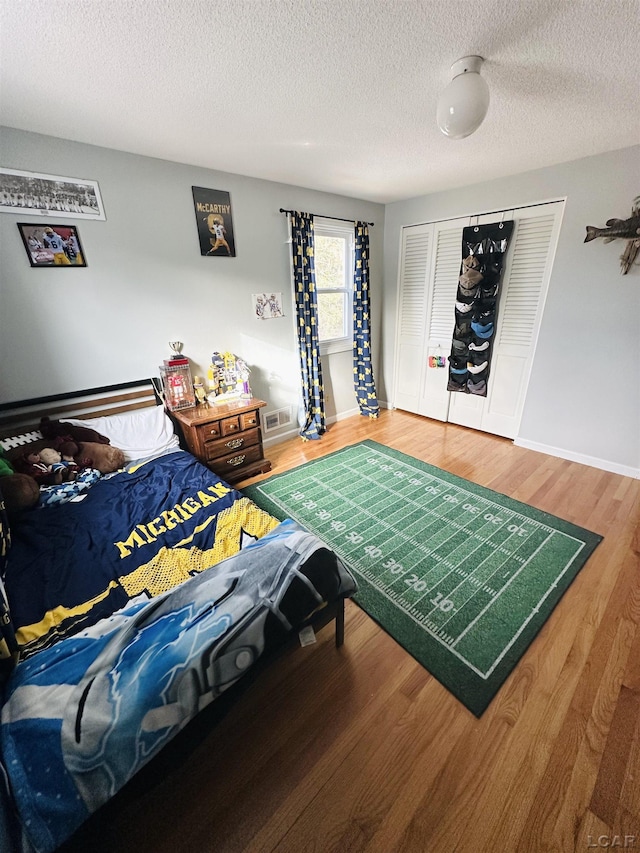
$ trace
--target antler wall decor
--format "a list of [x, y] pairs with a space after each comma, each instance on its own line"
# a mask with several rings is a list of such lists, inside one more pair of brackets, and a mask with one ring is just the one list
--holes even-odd
[[628, 242], [625, 250], [621, 256], [621, 271], [623, 275], [627, 274], [640, 251], [640, 195], [634, 199], [631, 217], [625, 220], [614, 218], [607, 221], [605, 228], [598, 228], [591, 226], [586, 226], [587, 233], [584, 242], [588, 242], [599, 237], [603, 237], [606, 244], [617, 238], [626, 238]]

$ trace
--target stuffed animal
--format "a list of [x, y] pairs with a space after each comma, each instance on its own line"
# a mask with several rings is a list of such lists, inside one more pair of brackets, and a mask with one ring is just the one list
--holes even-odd
[[97, 469], [101, 474], [111, 473], [123, 467], [125, 463], [124, 453], [119, 449], [108, 444], [85, 441], [75, 441], [67, 435], [54, 438], [52, 444], [62, 457], [62, 461], [74, 462], [78, 469], [91, 468]]
[[17, 472], [31, 476], [38, 485], [56, 485], [63, 482], [63, 466], [53, 465], [61, 460], [60, 454], [52, 448], [41, 448], [40, 451], [31, 450], [26, 452], [16, 461], [15, 466]]
[[125, 457], [123, 451], [109, 444], [81, 441], [78, 445], [78, 451], [73, 456], [74, 461], [82, 468], [87, 467], [97, 469], [102, 475], [114, 472], [125, 466]]
[[40, 462], [48, 466], [51, 472], [60, 474], [61, 478], [61, 482], [67, 482], [75, 480], [78, 470], [78, 466], [72, 457], [64, 460], [60, 451], [49, 447], [43, 447], [39, 454]]
[[103, 444], [110, 444], [109, 439], [91, 428], [82, 426], [76, 426], [67, 422], [53, 421], [46, 417], [42, 417], [39, 428], [44, 438], [53, 439], [60, 437], [78, 442], [89, 442]]
[[0, 445], [0, 506], [4, 500], [6, 510], [10, 514], [35, 506], [39, 498], [39, 487], [33, 478], [25, 474], [16, 473], [13, 465], [6, 455], [4, 450]]
[[80, 445], [68, 436], [61, 436], [53, 439], [53, 447], [61, 453], [62, 461], [73, 463], [81, 469], [89, 467], [93, 467], [91, 458], [81, 453]]
[[[75, 462], [75, 473], [92, 468], [96, 477], [116, 471], [125, 466], [125, 459], [123, 451], [107, 443], [77, 442], [68, 437], [55, 439], [39, 439], [28, 445], [18, 446], [7, 451], [3, 459], [15, 472], [7, 476], [0, 476], [0, 486], [8, 510], [15, 512], [35, 506], [40, 502], [41, 486], [56, 486], [63, 482], [62, 468], [68, 472], [73, 466], [59, 464], [65, 462]], [[46, 453], [46, 448], [57, 450], [60, 458], [55, 457], [56, 471], [51, 470], [47, 464], [41, 460], [40, 453], [45, 448], [45, 458], [55, 458]]]
[[40, 490], [38, 485], [34, 478], [26, 474], [18, 473], [14, 473], [0, 477], [0, 501], [3, 500], [8, 514], [10, 515], [35, 506], [38, 502], [40, 494]]

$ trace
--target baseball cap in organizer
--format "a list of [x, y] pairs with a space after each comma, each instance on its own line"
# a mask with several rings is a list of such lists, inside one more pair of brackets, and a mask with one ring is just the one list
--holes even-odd
[[498, 288], [498, 284], [491, 284], [483, 282], [481, 289], [481, 294], [483, 298], [493, 298], [496, 296]]
[[481, 396], [486, 396], [487, 385], [486, 380], [482, 379], [478, 381], [474, 381], [470, 377], [467, 383], [467, 388], [470, 394], [473, 394]]
[[488, 355], [487, 351], [469, 351], [467, 358], [467, 363], [476, 366], [485, 362], [486, 364]]
[[459, 283], [458, 290], [459, 297], [474, 298], [478, 295], [479, 289], [477, 285], [473, 286], [469, 288], [465, 287], [462, 283]]
[[490, 322], [495, 322], [495, 308], [487, 309], [481, 305], [477, 306], [473, 316], [473, 321], [485, 325]]
[[450, 376], [448, 380], [447, 389], [449, 391], [462, 391], [466, 392], [467, 388], [467, 379], [466, 375], [461, 378], [453, 376]]
[[458, 317], [454, 330], [454, 338], [460, 340], [469, 340], [472, 335], [470, 318]]
[[466, 303], [456, 299], [455, 306], [456, 311], [463, 315], [469, 313], [473, 308], [473, 303]]
[[493, 334], [494, 330], [494, 326], [493, 322], [491, 322], [484, 324], [472, 321], [471, 324], [471, 328], [474, 333], [477, 337], [482, 339], [486, 339], [490, 338]]
[[449, 362], [450, 372], [459, 375], [466, 374], [467, 370], [467, 357], [458, 356], [456, 357], [452, 356]]
[[451, 353], [452, 357], [460, 356], [464, 356], [466, 358], [468, 351], [469, 346], [467, 342], [462, 340], [453, 339]]
[[488, 361], [486, 360], [481, 363], [482, 364], [476, 365], [469, 363], [467, 365], [468, 372], [474, 375], [477, 375], [483, 372], [488, 366]]
[[481, 352], [485, 352], [490, 346], [490, 340], [485, 340], [478, 343], [475, 341], [471, 341], [468, 345], [468, 349], [471, 351]]

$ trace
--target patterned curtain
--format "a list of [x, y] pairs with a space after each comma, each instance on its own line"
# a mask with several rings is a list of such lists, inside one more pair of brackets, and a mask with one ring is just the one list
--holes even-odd
[[371, 362], [370, 337], [370, 301], [369, 278], [369, 235], [367, 223], [355, 221], [355, 256], [354, 279], [353, 314], [354, 325], [353, 336], [354, 368], [354, 387], [361, 414], [377, 419], [379, 413], [379, 406], [376, 393]]
[[302, 382], [302, 410], [300, 414], [300, 435], [304, 440], [319, 439], [325, 431], [324, 393], [319, 349], [317, 297], [315, 283], [313, 215], [295, 211], [290, 214], [292, 245], [292, 261], [297, 318], [297, 326]]
[[506, 253], [514, 225], [513, 221], [471, 226], [463, 228], [462, 245], [462, 260], [455, 305], [455, 324], [449, 363], [449, 376], [447, 389], [486, 397], [496, 319], [498, 292]]

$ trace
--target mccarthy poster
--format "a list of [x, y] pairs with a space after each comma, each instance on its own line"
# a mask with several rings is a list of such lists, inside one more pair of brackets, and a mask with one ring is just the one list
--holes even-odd
[[234, 237], [230, 196], [228, 192], [193, 186], [192, 188], [201, 254], [205, 256], [225, 256], [236, 257]]

